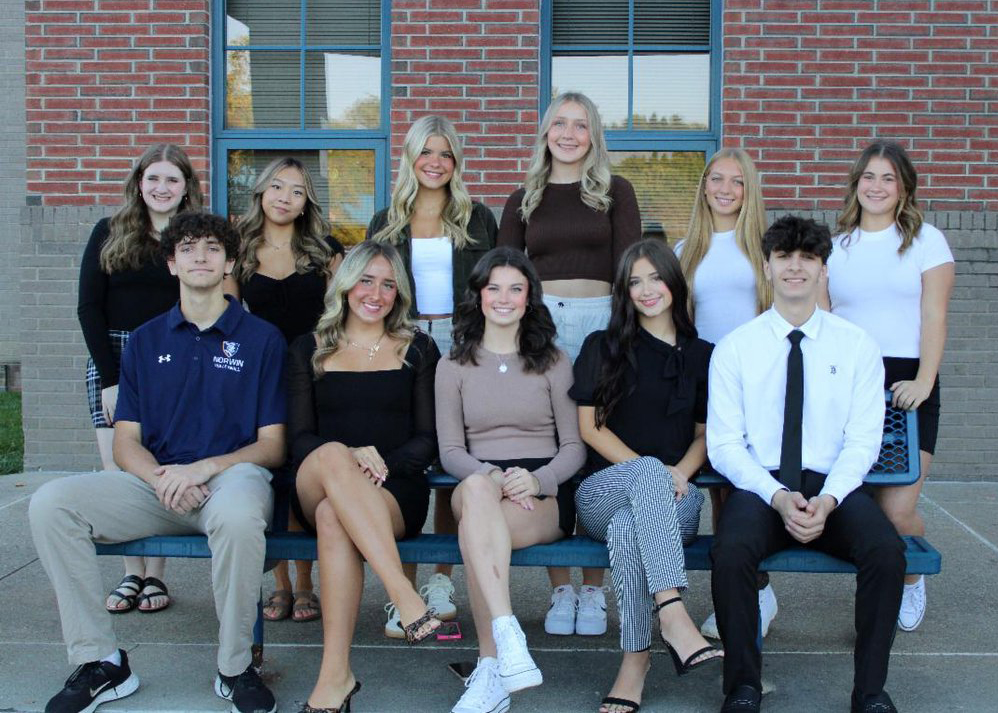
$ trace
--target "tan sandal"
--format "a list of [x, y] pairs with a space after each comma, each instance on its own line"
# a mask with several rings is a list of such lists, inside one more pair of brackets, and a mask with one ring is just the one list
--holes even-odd
[[[263, 605], [263, 618], [268, 621], [279, 621], [287, 618], [291, 615], [293, 600], [292, 594], [290, 590], [279, 589], [272, 592]], [[268, 608], [276, 610], [274, 614], [268, 614], [266, 610]]]
[[[292, 620], [299, 623], [303, 623], [318, 620], [321, 616], [321, 610], [320, 601], [316, 594], [311, 590], [300, 590], [293, 593], [293, 603], [291, 615]], [[305, 614], [302, 612], [310, 612]]]

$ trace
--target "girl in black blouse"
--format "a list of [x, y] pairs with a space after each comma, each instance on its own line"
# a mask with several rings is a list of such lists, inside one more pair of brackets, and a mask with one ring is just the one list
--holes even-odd
[[706, 643], [689, 616], [678, 593], [687, 587], [682, 546], [695, 538], [703, 496], [689, 480], [706, 461], [705, 434], [708, 366], [712, 346], [698, 338], [687, 308], [688, 291], [675, 255], [659, 240], [644, 240], [628, 248], [623, 254], [613, 284], [611, 317], [608, 329], [588, 336], [575, 366], [575, 383], [569, 394], [577, 401], [581, 434], [589, 449], [589, 473], [575, 494], [579, 520], [593, 538], [607, 542], [611, 572], [621, 620], [621, 646], [625, 653], [613, 687], [600, 708], [601, 713], [633, 713], [639, 706], [644, 679], [650, 665], [651, 614], [658, 616], [663, 639], [679, 675], [722, 656]]
[[[343, 258], [344, 247], [329, 235], [329, 225], [323, 216], [309, 171], [299, 160], [284, 156], [273, 161], [263, 170], [254, 187], [250, 209], [237, 223], [242, 239], [240, 254], [226, 290], [243, 299], [251, 312], [276, 326], [290, 345], [298, 336], [313, 330], [323, 309], [323, 300], [329, 280]], [[279, 561], [274, 570], [276, 587], [264, 604], [263, 617], [274, 622], [291, 616], [294, 621], [307, 622], [320, 617], [319, 602], [313, 591], [311, 560], [296, 561], [296, 581], [293, 590], [287, 561]], [[293, 512], [287, 529], [294, 531], [302, 529]], [[277, 476], [276, 487], [285, 487], [288, 479]]]
[[[78, 302], [78, 316], [90, 356], [87, 367], [87, 389], [89, 405], [103, 468], [107, 470], [118, 470], [112, 455], [113, 424], [121, 353], [132, 331], [147, 321], [170, 309], [179, 299], [178, 281], [169, 272], [159, 250], [159, 234], [177, 212], [200, 211], [202, 204], [200, 185], [189, 159], [182, 149], [172, 144], [161, 143], [149, 147], [132, 168], [124, 185], [124, 203], [110, 219], [104, 218], [94, 227], [81, 261]], [[107, 598], [106, 607], [111, 613], [123, 613], [137, 607], [144, 612], [160, 611], [171, 603], [162, 579], [165, 565], [164, 558], [125, 557], [125, 576]]]
[[323, 618], [324, 650], [318, 680], [303, 711], [344, 707], [360, 686], [349, 667], [349, 652], [362, 594], [364, 559], [375, 571], [398, 610], [406, 639], [413, 644], [431, 635], [439, 623], [403, 572], [395, 540], [419, 533], [427, 515], [429, 491], [424, 472], [437, 453], [434, 406], [434, 374], [440, 351], [425, 333], [414, 331], [408, 316], [411, 297], [401, 258], [391, 245], [366, 241], [352, 250], [334, 277], [315, 333], [299, 337], [289, 351], [289, 439], [292, 460], [297, 469], [296, 491], [304, 522], [317, 531]]

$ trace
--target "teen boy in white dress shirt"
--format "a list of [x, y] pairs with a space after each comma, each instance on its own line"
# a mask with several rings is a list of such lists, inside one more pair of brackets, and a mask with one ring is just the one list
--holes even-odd
[[[816, 307], [832, 244], [827, 227], [790, 215], [773, 224], [764, 236], [765, 271], [774, 288], [774, 307], [723, 338], [715, 349], [710, 366], [707, 444], [710, 461], [736, 488], [725, 504], [711, 553], [713, 601], [725, 650], [722, 713], [760, 711], [761, 691], [761, 653], [758, 648], [757, 568], [763, 558], [799, 543], [855, 563], [858, 569], [855, 622], [857, 632], [851, 710], [864, 713], [890, 713], [896, 710], [884, 689], [905, 570], [904, 544], [883, 512], [859, 486], [879, 454], [884, 414], [883, 365], [876, 343], [861, 329]], [[798, 342], [802, 365], [795, 374], [791, 344]]]

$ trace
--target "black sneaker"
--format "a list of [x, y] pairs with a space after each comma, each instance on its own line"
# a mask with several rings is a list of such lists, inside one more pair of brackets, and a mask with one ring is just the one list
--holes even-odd
[[216, 695], [233, 703], [231, 713], [274, 713], [277, 708], [274, 696], [264, 683], [254, 667], [250, 665], [245, 671], [237, 676], [225, 676], [219, 671], [214, 683], [214, 691]]
[[105, 661], [90, 662], [79, 666], [67, 680], [63, 690], [50, 699], [45, 708], [45, 713], [92, 713], [100, 704], [125, 697], [136, 691], [139, 686], [139, 678], [131, 672], [126, 652], [119, 649], [121, 660], [120, 667]]

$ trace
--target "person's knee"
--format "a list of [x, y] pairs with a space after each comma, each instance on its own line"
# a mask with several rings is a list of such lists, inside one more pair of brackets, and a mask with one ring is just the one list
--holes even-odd
[[234, 540], [245, 537], [253, 538], [257, 536], [262, 538], [268, 524], [267, 519], [267, 505], [246, 494], [228, 493], [219, 500], [224, 500], [224, 506], [214, 508], [207, 522], [207, 528], [210, 534], [220, 534]]
[[66, 506], [71, 503], [60, 480], [53, 480], [46, 483], [39, 488], [30, 499], [28, 509], [29, 523], [34, 528], [44, 528], [50, 526], [55, 521], [67, 514]]
[[754, 553], [749, 543], [736, 535], [730, 535], [726, 536], [719, 534], [714, 539], [710, 548], [710, 555], [712, 563], [712, 567], [715, 572], [740, 569], [746, 566], [758, 566], [759, 559]]
[[310, 457], [314, 462], [315, 466], [320, 469], [323, 478], [340, 478], [348, 474], [352, 475], [356, 461], [347, 446], [337, 442], [328, 442], [319, 447]]
[[315, 517], [315, 524], [317, 537], [326, 540], [339, 537], [344, 533], [343, 529], [334, 507], [328, 499], [324, 499], [316, 506]]
[[869, 541], [865, 545], [858, 549], [856, 557], [858, 567], [863, 568], [873, 567], [877, 570], [892, 573], [903, 573], [906, 568], [906, 545], [901, 538], [893, 534], [889, 534]]
[[482, 474], [472, 474], [463, 480], [455, 489], [452, 504], [456, 504], [455, 511], [459, 510], [463, 513], [466, 508], [491, 502], [497, 502], [499, 491], [498, 487], [490, 476]]

